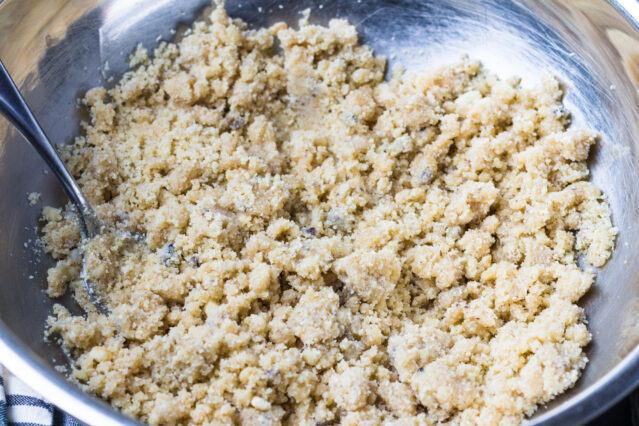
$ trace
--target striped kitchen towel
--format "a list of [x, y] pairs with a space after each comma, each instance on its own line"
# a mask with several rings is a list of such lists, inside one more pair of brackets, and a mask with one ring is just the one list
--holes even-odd
[[83, 424], [69, 415], [56, 408], [50, 403], [45, 400], [38, 394], [26, 386], [14, 376], [0, 365], [0, 426], [83, 426]]

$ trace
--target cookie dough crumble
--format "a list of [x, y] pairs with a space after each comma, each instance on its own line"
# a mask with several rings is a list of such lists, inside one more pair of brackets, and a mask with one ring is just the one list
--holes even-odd
[[40, 201], [41, 194], [37, 192], [31, 192], [27, 194], [27, 200], [29, 204], [29, 206], [33, 207], [34, 206]]
[[[502, 81], [469, 58], [439, 69], [398, 74], [384, 82], [385, 61], [359, 42], [355, 28], [343, 20], [332, 20], [327, 27], [303, 24], [298, 31], [281, 23], [256, 31], [217, 8], [207, 23], [197, 22], [179, 44], [161, 43], [152, 56], [139, 48], [132, 59], [132, 68], [113, 89], [92, 88], [83, 99], [92, 116], [84, 135], [62, 151], [63, 158], [107, 227], [146, 234], [143, 247], [106, 233], [83, 245], [71, 209], [44, 208], [46, 250], [60, 262], [48, 272], [49, 295], [56, 298], [70, 288], [87, 315], [77, 317], [58, 304], [48, 322], [48, 332], [75, 358], [69, 376], [84, 389], [101, 396], [122, 412], [151, 424], [430, 424], [444, 422], [471, 424], [516, 424], [575, 383], [587, 361], [582, 349], [590, 340], [583, 311], [576, 303], [592, 284], [594, 276], [576, 264], [579, 253], [593, 266], [602, 266], [613, 252], [615, 233], [606, 199], [588, 180], [587, 156], [598, 135], [590, 131], [570, 128], [558, 81], [545, 75], [535, 87], [523, 88], [515, 81]], [[99, 314], [85, 295], [80, 275], [83, 248], [87, 264], [112, 312], [107, 316]]]

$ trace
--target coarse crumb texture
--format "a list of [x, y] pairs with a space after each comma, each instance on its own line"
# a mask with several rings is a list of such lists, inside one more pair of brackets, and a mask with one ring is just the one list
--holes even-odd
[[127, 414], [153, 424], [436, 424], [514, 424], [575, 383], [587, 361], [582, 349], [590, 340], [582, 309], [575, 304], [593, 283], [593, 274], [576, 266], [579, 252], [593, 266], [603, 266], [612, 251], [616, 232], [603, 194], [588, 181], [587, 157], [596, 133], [570, 128], [558, 82], [548, 75], [532, 88], [521, 87], [517, 81], [501, 81], [469, 58], [436, 70], [398, 75], [384, 82], [385, 61], [359, 42], [355, 28], [342, 20], [332, 20], [327, 27], [304, 25], [297, 31], [281, 23], [255, 31], [218, 8], [210, 16], [211, 23], [197, 23], [178, 44], [161, 43], [151, 58], [140, 48], [132, 59], [132, 70], [111, 90], [91, 89], [84, 98], [92, 116], [85, 135], [63, 150], [63, 158], [107, 227], [146, 234], [146, 245], [129, 242], [121, 233], [105, 233], [87, 244], [87, 268], [112, 310], [109, 316], [99, 314], [88, 301], [80, 279], [80, 236], [70, 209], [44, 209], [46, 248], [60, 263], [49, 271], [49, 294], [55, 298], [71, 288], [87, 315], [77, 316], [57, 304], [47, 329], [76, 359], [70, 376], [84, 389], [96, 393]]
[[36, 192], [31, 192], [27, 194], [27, 200], [29, 204], [29, 206], [34, 206], [39, 202], [41, 195], [40, 193]]

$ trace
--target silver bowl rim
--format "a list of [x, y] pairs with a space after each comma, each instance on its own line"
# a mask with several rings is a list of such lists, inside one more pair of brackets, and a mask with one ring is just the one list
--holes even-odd
[[[31, 352], [0, 319], [0, 359], [5, 368], [38, 393], [45, 396], [46, 400], [80, 420], [89, 424], [109, 426], [126, 425], [136, 425], [140, 423], [124, 415], [105, 402], [83, 391], [46, 365], [43, 359]], [[639, 345], [632, 350], [611, 370], [583, 391], [563, 403], [536, 417], [525, 421], [525, 423], [538, 425], [573, 424], [583, 424], [605, 411], [639, 386]], [[634, 0], [607, 0], [635, 30], [639, 33], [639, 3]]]

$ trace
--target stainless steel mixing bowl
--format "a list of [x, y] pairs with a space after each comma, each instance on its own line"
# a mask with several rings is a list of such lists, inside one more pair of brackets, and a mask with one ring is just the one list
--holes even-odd
[[[462, 53], [468, 53], [502, 76], [522, 75], [524, 84], [532, 84], [546, 68], [561, 77], [567, 89], [566, 103], [573, 114], [575, 124], [599, 130], [603, 137], [591, 156], [592, 180], [607, 194], [620, 235], [613, 258], [598, 274], [596, 284], [583, 302], [594, 341], [588, 346], [589, 364], [577, 386], [538, 412], [532, 422], [579, 424], [600, 413], [639, 384], [639, 279], [639, 214], [637, 169], [639, 141], [639, 4], [634, 0], [477, 0], [229, 0], [228, 11], [256, 26], [280, 20], [296, 23], [302, 10], [312, 6], [312, 22], [326, 23], [332, 17], [346, 17], [357, 26], [364, 42], [413, 70], [457, 59]], [[125, 69], [126, 58], [139, 42], [151, 48], [159, 38], [170, 40], [210, 3], [206, 0], [5, 0], [0, 3], [0, 55], [52, 141], [68, 144], [79, 131], [79, 120], [87, 114], [77, 105], [76, 98], [94, 85], [111, 85]], [[4, 120], [0, 120], [0, 361], [15, 374], [60, 407], [88, 423], [98, 425], [133, 423], [104, 403], [78, 390], [52, 368], [67, 361], [57, 346], [43, 341], [44, 322], [53, 304], [43, 292], [47, 269], [53, 262], [36, 249], [38, 218], [41, 205], [61, 205], [65, 201], [58, 184], [37, 155]], [[27, 192], [42, 192], [42, 201], [34, 208], [27, 203]]]

